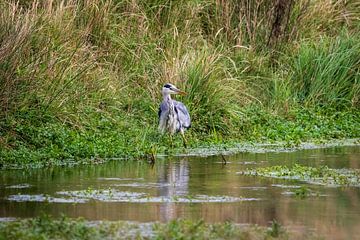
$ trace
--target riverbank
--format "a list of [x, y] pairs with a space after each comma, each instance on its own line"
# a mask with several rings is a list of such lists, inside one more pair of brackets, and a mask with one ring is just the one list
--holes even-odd
[[235, 128], [225, 135], [214, 131], [207, 134], [198, 133], [193, 130], [188, 131], [186, 135], [188, 142], [188, 149], [183, 148], [181, 136], [175, 136], [172, 148], [168, 136], [159, 134], [156, 127], [156, 118], [153, 124], [144, 123], [142, 127], [138, 121], [111, 119], [99, 114], [89, 126], [89, 128], [77, 129], [73, 128], [54, 120], [36, 124], [32, 121], [23, 120], [11, 127], [13, 131], [9, 133], [7, 146], [0, 149], [0, 165], [2, 169], [17, 168], [32, 168], [58, 165], [97, 164], [114, 158], [119, 159], [150, 160], [149, 156], [186, 154], [194, 155], [229, 154], [244, 151], [268, 151], [272, 149], [276, 151], [296, 149], [329, 144], [347, 145], [360, 143], [356, 137], [360, 136], [360, 114], [357, 109], [341, 112], [317, 112], [313, 110], [304, 109], [283, 115], [279, 115], [261, 110], [251, 110], [244, 111], [242, 122]]

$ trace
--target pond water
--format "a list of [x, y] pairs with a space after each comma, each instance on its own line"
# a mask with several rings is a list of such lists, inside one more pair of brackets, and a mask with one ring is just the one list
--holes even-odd
[[[240, 153], [226, 157], [227, 165], [223, 164], [221, 156], [196, 157], [189, 156], [157, 158], [155, 165], [151, 165], [143, 161], [112, 161], [99, 165], [86, 165], [71, 167], [56, 167], [44, 169], [16, 170], [0, 170], [0, 219], [33, 217], [46, 213], [56, 217], [64, 214], [71, 217], [83, 217], [89, 220], [122, 220], [143, 222], [158, 221], [165, 222], [175, 218], [203, 219], [207, 222], [220, 222], [229, 221], [245, 224], [255, 224], [267, 226], [274, 219], [289, 228], [298, 231], [312, 231], [336, 239], [353, 239], [360, 236], [360, 187], [329, 187], [309, 184], [299, 181], [239, 175], [238, 172], [250, 168], [275, 165], [285, 165], [290, 166], [296, 163], [309, 166], [326, 165], [331, 168], [345, 168], [360, 169], [360, 146], [350, 146], [303, 150], [290, 152]], [[294, 189], [306, 186], [311, 192], [310, 196], [303, 199], [294, 195]]]

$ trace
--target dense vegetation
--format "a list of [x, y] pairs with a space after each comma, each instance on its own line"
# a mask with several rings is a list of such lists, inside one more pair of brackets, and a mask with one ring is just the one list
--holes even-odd
[[227, 222], [223, 223], [209, 224], [202, 221], [174, 220], [167, 223], [157, 223], [137, 224], [125, 222], [93, 222], [85, 221], [80, 219], [72, 220], [65, 217], [58, 219], [49, 218], [48, 216], [43, 216], [32, 219], [20, 220], [9, 222], [0, 222], [0, 239], [16, 239], [20, 240], [25, 239], [104, 239], [159, 239], [157, 240], [176, 239], [182, 240], [191, 239], [273, 239], [320, 239], [313, 233], [301, 233], [288, 231], [277, 222], [273, 221], [271, 227], [267, 228], [258, 226], [242, 226]]
[[[187, 133], [190, 148], [202, 145], [248, 141], [285, 141], [297, 144], [302, 141], [337, 138], [352, 138], [360, 136], [360, 21], [360, 3], [354, 0], [278, 1], [265, 0], [241, 1], [200, 0], [196, 1], [139, 0], [51, 1], [10, 1], [0, 0], [0, 165], [32, 163], [49, 164], [59, 161], [142, 155], [151, 152], [163, 152], [169, 145], [169, 140], [157, 133], [157, 108], [161, 99], [160, 88], [166, 82], [171, 82], [189, 93], [182, 99], [190, 110], [193, 122], [191, 131]], [[174, 144], [181, 147], [180, 137]]]

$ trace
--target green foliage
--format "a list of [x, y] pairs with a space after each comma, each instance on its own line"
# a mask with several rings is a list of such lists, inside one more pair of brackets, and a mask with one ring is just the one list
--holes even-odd
[[81, 220], [74, 222], [65, 217], [58, 220], [54, 220], [47, 216], [37, 218], [9, 223], [0, 223], [0, 239], [67, 239], [101, 239], [101, 232], [97, 231], [93, 228], [86, 225], [85, 221]]
[[[167, 223], [153, 223], [145, 225], [122, 222], [110, 222], [104, 221], [100, 223], [96, 222], [85, 221], [81, 219], [71, 219], [64, 217], [57, 219], [47, 216], [43, 216], [32, 219], [20, 220], [9, 222], [0, 222], [0, 239], [16, 239], [20, 240], [27, 239], [95, 239], [93, 240], [102, 239], [269, 239], [269, 235], [264, 227], [250, 226], [244, 227], [229, 222], [213, 224], [207, 224], [202, 221], [178, 220], [174, 220]], [[276, 239], [288, 239], [288, 235], [292, 236], [290, 232], [280, 231], [275, 235]]]
[[[242, 228], [234, 224], [229, 222], [214, 224], [205, 224], [202, 220], [198, 221], [182, 220], [173, 220], [166, 224], [158, 224], [154, 226], [154, 230], [156, 234], [156, 239], [257, 239], [267, 237], [267, 232], [263, 229], [259, 227]], [[284, 231], [278, 233], [275, 237], [277, 237], [280, 239], [287, 239], [287, 236]]]
[[[104, 69], [106, 64], [100, 65], [97, 58], [102, 56], [87, 40], [96, 26], [84, 23], [88, 28], [78, 23], [76, 17], [81, 16], [87, 11], [92, 15], [92, 19], [82, 19], [93, 23], [95, 19], [99, 20], [97, 14], [91, 14], [96, 7], [104, 11], [109, 9], [100, 1], [98, 6], [92, 5], [83, 6], [83, 10], [69, 3], [68, 9], [60, 4], [46, 6], [45, 1], [28, 8], [21, 8], [14, 3], [2, 2], [0, 17], [0, 27], [2, 34], [0, 38], [2, 45], [0, 63], [0, 105], [2, 109], [1, 116], [12, 114], [18, 111], [30, 111], [36, 109], [49, 109], [54, 115], [68, 119], [74, 111], [82, 109], [86, 106], [96, 106], [101, 100], [106, 99], [116, 92], [114, 86], [115, 82], [111, 83], [103, 80], [108, 78]], [[110, 13], [98, 13], [103, 16]]]
[[[283, 0], [284, 10], [278, 4], [274, 7], [271, 1], [242, 2], [236, 1], [141, 1], [124, 1], [98, 0], [90, 1], [21, 1], [17, 4], [11, 1], [0, 1], [0, 26], [0, 165], [24, 163], [47, 165], [77, 161], [89, 162], [108, 157], [136, 157], [146, 155], [150, 152], [169, 152], [169, 140], [156, 132], [158, 104], [161, 100], [160, 88], [166, 82], [171, 82], [188, 92], [188, 96], [182, 98], [190, 110], [192, 119], [192, 129], [187, 135], [191, 147], [240, 141], [284, 141], [293, 146], [307, 140], [359, 137], [359, 114], [355, 108], [359, 106], [359, 35], [355, 24], [358, 14], [352, 7], [356, 3], [335, 4], [320, 0], [307, 6], [307, 1], [299, 1], [292, 5]], [[308, 31], [305, 26], [320, 26], [322, 31]], [[175, 147], [181, 146], [181, 140], [176, 138]], [[334, 24], [339, 27], [334, 30], [328, 27]], [[321, 12], [327, 19], [317, 18]]]
[[351, 36], [345, 36], [343, 34], [334, 39], [330, 38], [322, 38], [316, 44], [312, 42], [305, 42], [301, 44], [293, 59], [292, 68], [293, 73], [291, 78], [292, 86], [292, 91], [299, 102], [307, 105], [311, 105], [354, 106], [359, 106], [360, 86], [360, 46], [359, 37], [355, 35]]
[[227, 78], [226, 74], [226, 59], [216, 52], [211, 54], [205, 52], [196, 58], [196, 62], [191, 63], [186, 71], [187, 76], [186, 89], [188, 96], [184, 99], [186, 104], [190, 109], [194, 125], [197, 131], [208, 133], [215, 130], [224, 134], [225, 133], [229, 132], [229, 128], [232, 121], [238, 118], [236, 114], [237, 107], [235, 101], [238, 97], [237, 94], [237, 90], [240, 91], [239, 83], [233, 79]]
[[[0, 163], [2, 167], [20, 167], [25, 164], [31, 166], [46, 166], [56, 164], [98, 162], [105, 158], [117, 157], [134, 158], [154, 153], [170, 153], [182, 147], [180, 135], [174, 138], [175, 149], [169, 148], [170, 141], [167, 135], [161, 136], [157, 131], [156, 122], [145, 122], [126, 116], [122, 116], [121, 113], [105, 114], [101, 112], [94, 112], [88, 113], [89, 119], [83, 120], [81, 128], [60, 122], [55, 118], [48, 114], [35, 111], [17, 115], [0, 124], [2, 143], [4, 147], [0, 149]], [[234, 122], [234, 127], [230, 129], [228, 134], [213, 129], [209, 134], [199, 134], [196, 130], [192, 129], [186, 134], [190, 147], [201, 147], [217, 144], [230, 144], [239, 140], [257, 142], [282, 142], [290, 147], [305, 141], [325, 141], [331, 139], [355, 138], [360, 135], [360, 118], [359, 113], [356, 109], [342, 112], [338, 112], [333, 109], [299, 109], [293, 110], [285, 115], [270, 112], [258, 107], [254, 107], [241, 110], [240, 120]]]
[[283, 141], [297, 145], [298, 144], [305, 141], [316, 141], [334, 138], [356, 138], [360, 133], [358, 127], [360, 123], [359, 119], [360, 119], [359, 111], [356, 109], [352, 109], [338, 113], [335, 109], [327, 108], [295, 108], [286, 113], [282, 114], [275, 112], [266, 111], [258, 107], [249, 108], [244, 111], [244, 119], [242, 119], [241, 128], [245, 137], [255, 141], [268, 141], [272, 142], [279, 141]]
[[309, 188], [305, 186], [301, 186], [299, 189], [295, 189], [294, 192], [296, 196], [302, 199], [303, 199], [307, 198], [310, 194], [310, 192]]
[[283, 231], [281, 224], [277, 221], [274, 219], [271, 223], [271, 227], [268, 231], [268, 234], [272, 237], [276, 238], [279, 237], [280, 234], [283, 233], [284, 229]]

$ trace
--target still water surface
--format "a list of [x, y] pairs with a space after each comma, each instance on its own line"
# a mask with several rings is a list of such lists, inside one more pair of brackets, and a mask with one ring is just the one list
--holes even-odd
[[[57, 216], [64, 214], [71, 217], [83, 217], [90, 220], [122, 220], [143, 222], [156, 221], [168, 221], [176, 218], [203, 219], [207, 222], [215, 222], [232, 221], [238, 223], [249, 223], [267, 226], [274, 219], [292, 229], [300, 231], [312, 231], [331, 238], [344, 239], [357, 239], [360, 235], [360, 187], [328, 187], [308, 184], [300, 181], [244, 176], [237, 173], [248, 168], [275, 165], [291, 165], [297, 163], [309, 166], [327, 165], [332, 168], [347, 168], [360, 169], [360, 146], [336, 147], [289, 152], [267, 153], [241, 153], [227, 157], [228, 162], [225, 166], [219, 156], [201, 157], [172, 157], [160, 159], [152, 166], [145, 162], [129, 161], [111, 161], [101, 165], [95, 165], [70, 167], [56, 167], [49, 169], [13, 170], [0, 171], [0, 218], [15, 217], [33, 217], [45, 213]], [[301, 186], [307, 186], [313, 195], [302, 200], [291, 193]]]

